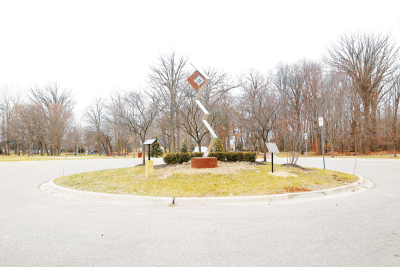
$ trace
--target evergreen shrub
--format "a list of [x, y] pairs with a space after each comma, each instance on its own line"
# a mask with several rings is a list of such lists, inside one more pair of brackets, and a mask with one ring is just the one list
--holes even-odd
[[156, 139], [154, 143], [151, 146], [151, 151], [150, 156], [153, 157], [157, 157], [155, 158], [162, 157], [164, 153], [159, 144], [158, 141], [157, 137], [154, 139]]
[[188, 151], [186, 143], [183, 143], [182, 148], [181, 146], [181, 151], [179, 152], [185, 153], [189, 152]]
[[215, 152], [225, 152], [222, 141], [218, 138], [215, 145]]

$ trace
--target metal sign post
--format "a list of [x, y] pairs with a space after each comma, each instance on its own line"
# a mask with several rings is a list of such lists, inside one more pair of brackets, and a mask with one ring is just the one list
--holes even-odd
[[277, 143], [266, 143], [267, 148], [268, 150], [271, 154], [272, 173], [273, 173], [273, 165], [274, 167], [273, 158], [273, 154], [276, 153], [280, 153], [280, 152], [276, 144]]
[[304, 133], [304, 137], [306, 142], [306, 159], [307, 157], [307, 153], [308, 139], [308, 133]]
[[148, 151], [148, 160], [150, 160], [150, 156], [151, 146], [156, 140], [157, 139], [150, 139], [146, 140], [143, 144], [143, 145], [147, 145], [149, 146]]
[[[154, 173], [153, 166], [153, 162], [154, 161], [150, 160], [151, 146], [156, 140], [157, 139], [149, 139], [144, 142], [143, 145], [147, 145], [149, 146], [148, 153], [148, 161], [145, 162], [145, 169], [146, 177], [150, 177], [153, 176], [153, 171]], [[145, 155], [142, 156], [145, 157]], [[144, 150], [143, 153], [145, 152]]]
[[319, 125], [321, 129], [321, 142], [322, 146], [323, 162], [323, 166], [325, 170], [325, 158], [324, 153], [325, 155], [324, 150], [324, 145], [323, 130], [323, 126], [324, 122], [323, 117], [319, 117]]

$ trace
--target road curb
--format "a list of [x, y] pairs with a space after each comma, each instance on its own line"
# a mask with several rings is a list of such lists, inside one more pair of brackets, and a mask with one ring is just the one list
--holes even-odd
[[223, 197], [184, 197], [180, 198], [162, 197], [138, 196], [100, 193], [83, 191], [66, 188], [54, 184], [53, 180], [44, 183], [39, 186], [40, 190], [41, 190], [57, 197], [95, 201], [99, 201], [126, 204], [137, 205], [166, 206], [172, 204], [183, 206], [191, 205], [198, 206], [203, 205], [226, 204], [264, 203], [272, 203], [284, 201], [288, 201], [310, 199], [316, 198], [317, 199], [324, 197], [354, 192], [374, 187], [374, 185], [372, 181], [363, 178], [357, 175], [361, 180], [351, 184], [339, 187], [309, 192], [296, 193], [280, 194], [260, 196]]

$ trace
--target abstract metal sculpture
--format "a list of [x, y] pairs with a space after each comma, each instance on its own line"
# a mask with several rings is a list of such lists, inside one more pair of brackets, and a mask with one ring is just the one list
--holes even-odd
[[202, 120], [205, 125], [213, 137], [212, 141], [211, 142], [203, 156], [203, 158], [207, 158], [209, 154], [214, 145], [217, 140], [217, 136], [209, 124], [207, 120], [209, 116], [209, 113], [200, 101], [202, 93], [203, 93], [209, 81], [209, 78], [204, 75], [197, 70], [187, 79], [187, 80], [192, 87], [197, 91], [199, 91], [197, 96], [195, 100], [196, 104], [200, 107], [205, 114]]

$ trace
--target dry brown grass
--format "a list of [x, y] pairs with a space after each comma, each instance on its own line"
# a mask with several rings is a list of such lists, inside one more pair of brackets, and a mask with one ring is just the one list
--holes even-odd
[[311, 191], [335, 187], [351, 183], [359, 179], [355, 176], [326, 170], [312, 169], [302, 169], [289, 166], [274, 165], [275, 172], [271, 174], [271, 164], [258, 164], [241, 162], [231, 163], [218, 162], [218, 167], [211, 169], [191, 169], [189, 164], [155, 167], [154, 176], [150, 178], [145, 177], [143, 166], [139, 167], [109, 170], [78, 174], [56, 179], [54, 183], [67, 187], [80, 190], [106, 193], [140, 195], [147, 196], [190, 197], [229, 196], [249, 196]]

